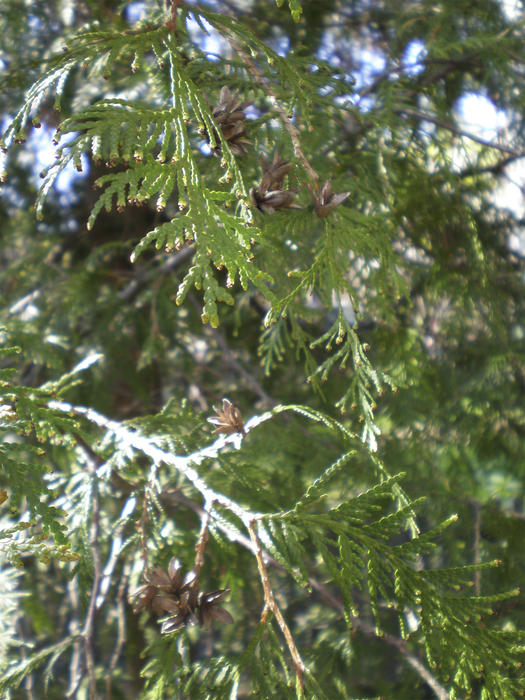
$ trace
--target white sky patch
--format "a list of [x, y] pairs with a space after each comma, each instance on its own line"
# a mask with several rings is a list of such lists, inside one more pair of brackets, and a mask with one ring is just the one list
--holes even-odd
[[468, 93], [459, 99], [458, 109], [463, 127], [478, 136], [490, 140], [497, 138], [499, 132], [505, 129], [508, 125], [508, 118], [504, 111], [498, 109], [491, 100], [481, 94], [473, 93]]
[[522, 17], [525, 10], [525, 3], [521, 0], [500, 0], [504, 13], [509, 21], [517, 21]]
[[146, 18], [146, 6], [144, 2], [132, 2], [126, 7], [127, 18], [130, 23], [135, 23]]
[[[507, 128], [509, 121], [508, 117], [504, 111], [497, 108], [491, 100], [481, 94], [469, 93], [460, 99], [458, 105], [461, 127], [473, 134], [489, 141], [498, 142], [500, 134]], [[525, 216], [525, 159], [520, 159], [506, 167], [505, 176], [500, 180], [500, 184], [494, 194], [494, 200], [498, 207], [507, 208], [517, 216], [521, 217]], [[514, 245], [517, 249], [524, 250], [525, 241], [523, 236], [519, 242], [514, 241]]]
[[278, 55], [285, 58], [289, 51], [290, 45], [289, 37], [285, 36], [280, 36], [275, 43], [274, 49]]
[[[57, 148], [53, 143], [54, 131], [42, 125], [42, 128], [31, 132], [28, 138], [28, 145], [32, 152], [34, 159], [34, 171], [39, 181], [37, 184], [40, 185], [39, 173], [55, 162], [56, 158]], [[83, 154], [82, 159], [83, 172], [78, 172], [71, 161], [59, 175], [55, 182], [55, 187], [58, 192], [63, 193], [69, 193], [72, 185], [74, 181], [85, 176], [89, 166], [87, 158]]]
[[66, 0], [62, 3], [61, 12], [61, 19], [65, 26], [69, 27], [73, 26], [75, 19], [75, 3], [71, 0]]
[[424, 42], [416, 39], [409, 43], [406, 48], [403, 56], [402, 63], [404, 68], [403, 72], [411, 76], [420, 73], [425, 67], [420, 63], [427, 56], [427, 50]]
[[[512, 211], [517, 217], [525, 217], [525, 157], [509, 165], [505, 171], [505, 178], [501, 180], [501, 183], [495, 195], [495, 200], [498, 206], [506, 208]], [[525, 253], [525, 230], [522, 230], [520, 234], [510, 236], [509, 243], [510, 247]]]
[[213, 61], [217, 61], [219, 56], [227, 56], [229, 53], [229, 45], [223, 38], [207, 21], [202, 19], [200, 24], [194, 17], [189, 16], [186, 21], [186, 26], [191, 39], [197, 44], [202, 51], [206, 53], [208, 58]]
[[354, 76], [357, 80], [357, 84], [361, 83], [363, 85], [370, 83], [376, 75], [385, 69], [385, 59], [383, 55], [377, 51], [365, 48], [359, 51], [360, 67], [361, 69], [359, 73]]

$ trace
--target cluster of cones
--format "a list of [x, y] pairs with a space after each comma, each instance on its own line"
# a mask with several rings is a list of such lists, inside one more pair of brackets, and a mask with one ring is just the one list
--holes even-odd
[[[284, 159], [280, 158], [276, 150], [272, 163], [261, 157], [262, 178], [258, 186], [250, 191], [250, 198], [253, 205], [263, 213], [272, 214], [279, 210], [302, 208], [292, 202], [297, 194], [297, 190], [285, 188], [284, 182], [293, 165]], [[251, 144], [246, 132], [246, 121], [244, 109], [252, 103], [240, 101], [225, 85], [220, 92], [218, 104], [212, 109], [212, 114], [221, 131], [222, 137], [228, 144], [234, 156], [242, 156], [247, 153]], [[349, 196], [349, 192], [335, 194], [331, 193], [331, 183], [327, 180], [318, 195], [312, 195], [315, 212], [319, 218], [324, 218], [337, 206]], [[214, 132], [215, 145], [211, 148], [217, 156], [221, 150], [219, 133]]]
[[234, 618], [219, 604], [230, 590], [222, 589], [206, 593], [199, 591], [198, 577], [196, 571], [191, 569], [183, 578], [181, 572], [181, 562], [175, 558], [171, 558], [167, 572], [157, 567], [150, 568], [144, 575], [145, 584], [140, 587], [134, 594], [135, 599], [134, 612], [138, 614], [141, 610], [146, 609], [163, 618], [161, 629], [161, 634], [168, 634], [189, 625], [203, 624], [209, 628], [213, 620], [224, 623], [232, 623]]

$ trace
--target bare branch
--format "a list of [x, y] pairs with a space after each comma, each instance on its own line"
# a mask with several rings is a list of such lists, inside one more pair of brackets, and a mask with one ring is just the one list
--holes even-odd
[[193, 247], [186, 247], [165, 260], [159, 268], [153, 268], [141, 270], [129, 284], [117, 294], [117, 298], [122, 301], [128, 301], [132, 299], [134, 295], [138, 293], [142, 287], [146, 285], [154, 276], [158, 275], [160, 276], [172, 271], [192, 257], [195, 251]]
[[126, 640], [126, 628], [125, 605], [126, 599], [125, 594], [127, 587], [129, 575], [126, 571], [122, 573], [116, 597], [117, 611], [117, 637], [114, 649], [108, 669], [106, 680], [106, 699], [111, 700], [111, 689], [112, 677], [116, 667], [123, 647]]
[[146, 486], [144, 491], [143, 504], [141, 516], [140, 521], [140, 535], [141, 553], [143, 561], [143, 567], [145, 572], [148, 568], [147, 538], [147, 494], [148, 490]]
[[[438, 700], [450, 700], [450, 695], [444, 686], [442, 686], [415, 654], [408, 649], [404, 641], [387, 633], [383, 633], [381, 639], [398, 650], [403, 656], [407, 662], [434, 692]], [[352, 623], [355, 627], [368, 636], [372, 636], [378, 638], [374, 628], [359, 618], [353, 618]]]

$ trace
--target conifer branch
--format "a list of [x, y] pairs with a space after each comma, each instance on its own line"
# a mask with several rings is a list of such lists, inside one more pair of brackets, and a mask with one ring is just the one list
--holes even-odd
[[282, 632], [291, 655], [295, 669], [298, 682], [302, 692], [304, 692], [304, 674], [307, 670], [296, 646], [290, 630], [275, 599], [264, 560], [264, 555], [255, 528], [256, 521], [254, 520], [249, 523], [248, 528], [254, 552], [256, 558], [264, 595], [264, 609], [260, 620], [264, 622], [266, 618], [267, 612], [271, 612], [275, 618]]
[[[156, 439], [142, 436], [139, 431], [129, 430], [119, 423], [107, 418], [93, 409], [76, 406], [60, 401], [49, 401], [49, 407], [68, 414], [83, 416], [93, 423], [113, 434], [128, 448], [133, 448], [145, 454], [151, 459], [153, 464], [159, 464], [164, 463], [172, 466], [186, 478], [200, 492], [207, 503], [217, 503], [233, 513], [247, 526], [253, 519], [257, 518], [260, 514], [241, 507], [236, 502], [224, 495], [215, 491], [208, 486], [205, 481], [191, 465], [200, 463], [206, 459], [217, 455], [221, 449], [229, 445], [235, 446], [240, 444], [240, 435], [234, 434], [220, 437], [207, 447], [185, 457], [176, 456], [159, 448]], [[272, 417], [271, 413], [267, 412], [249, 420], [244, 427], [245, 433]]]
[[[391, 634], [382, 633], [379, 637], [375, 628], [367, 623], [359, 617], [351, 616], [351, 622], [352, 626], [366, 636], [379, 640], [393, 647], [400, 653], [419, 676], [434, 692], [438, 700], [450, 700], [450, 695], [446, 689], [415, 654], [409, 650], [405, 642]], [[258, 551], [268, 580], [266, 564], [280, 571], [286, 572], [285, 567], [270, 554], [267, 550], [262, 548], [258, 536], [254, 544], [253, 534], [254, 528], [250, 525], [250, 540], [239, 533], [231, 533], [226, 525], [218, 519], [214, 525], [233, 541], [237, 542], [243, 547], [255, 555], [259, 566]], [[204, 509], [178, 490], [164, 490], [161, 495], [161, 500], [167, 504], [177, 503], [192, 510], [202, 521], [207, 514]], [[317, 591], [324, 600], [343, 617], [345, 613], [343, 602], [329, 590], [326, 586], [313, 576], [309, 576], [308, 580], [313, 589]]]
[[[0, 659], [0, 695], [25, 691], [30, 698], [52, 674], [64, 648], [69, 650], [67, 687], [54, 691], [71, 697], [125, 694], [128, 683], [144, 678], [144, 695], [235, 697], [241, 691], [257, 697], [346, 697], [349, 674], [360, 685], [359, 664], [371, 651], [369, 694], [388, 693], [414, 682], [414, 694], [448, 700], [476, 693], [496, 700], [523, 695], [522, 634], [504, 607], [523, 580], [507, 593], [497, 592], [520, 568], [511, 566], [499, 576], [481, 577], [496, 561], [482, 563], [485, 552], [510, 551], [524, 516], [501, 508], [513, 491], [522, 410], [519, 322], [523, 297], [520, 263], [525, 259], [516, 237], [521, 215], [494, 204], [493, 195], [509, 164], [525, 157], [521, 135], [519, 22], [511, 22], [492, 0], [480, 0], [482, 11], [457, 22], [439, 0], [435, 12], [417, 15], [417, 36], [407, 32], [384, 51], [393, 26], [404, 18], [379, 4], [354, 7], [345, 26], [350, 36], [323, 32], [340, 13], [317, 4], [297, 32], [270, 3], [263, 13], [234, 9], [234, 3], [141, 2], [141, 19], [86, 10], [80, 31], [52, 26], [53, 41], [41, 61], [26, 61], [8, 46], [7, 112], [17, 114], [7, 128], [5, 145], [22, 144], [41, 125], [57, 127], [57, 162], [43, 170], [36, 211], [52, 236], [36, 236], [31, 217], [18, 216], [31, 192], [20, 185], [19, 164], [6, 160], [6, 177], [14, 174], [7, 200], [2, 256], [6, 305], [0, 330], [1, 505], [5, 497], [13, 507], [0, 511], [0, 552], [16, 559], [36, 555], [42, 563], [87, 558], [88, 576], [69, 577], [66, 567], [55, 567], [50, 587], [43, 565], [17, 581], [39, 600], [13, 603], [6, 664]], [[233, 620], [219, 605], [228, 589], [198, 590], [198, 575], [218, 549], [228, 558], [228, 575], [247, 592], [260, 585], [260, 623], [252, 636], [253, 621], [235, 598], [237, 638], [246, 651], [228, 648], [229, 635], [201, 636], [198, 656], [191, 654], [183, 626]], [[198, 383], [202, 395], [223, 397], [232, 377], [273, 412], [250, 418], [245, 427], [241, 408], [224, 397], [205, 437], [202, 418], [184, 401], [192, 397], [181, 379], [204, 370], [199, 350], [179, 353], [194, 339], [214, 352]], [[445, 434], [438, 461], [450, 476], [442, 491], [462, 506], [470, 527], [441, 534], [455, 518], [444, 519], [447, 499], [433, 500], [422, 536], [415, 521], [420, 499], [406, 496], [396, 474], [405, 461], [430, 460], [433, 471], [415, 465], [411, 488], [416, 496], [436, 494], [425, 480], [430, 473], [440, 477], [432, 444]], [[233, 342], [219, 325], [218, 303], [236, 304], [244, 290], [255, 287], [267, 301], [260, 345], [265, 382], [251, 365], [254, 338], [245, 334]], [[100, 197], [80, 197], [74, 213], [42, 206], [56, 178], [67, 166], [81, 171], [86, 158], [109, 168], [96, 181]], [[470, 91], [488, 96], [510, 125], [490, 138], [458, 120], [453, 107]], [[127, 629], [128, 581], [144, 566], [137, 612], [151, 608], [161, 619], [161, 635], [142, 634], [147, 614]], [[407, 387], [402, 402], [386, 395], [379, 411], [388, 449], [388, 465], [370, 452], [377, 448], [374, 397], [390, 382], [384, 371]], [[92, 389], [93, 405], [118, 405], [123, 396], [135, 406], [132, 421], [113, 420], [80, 404]], [[28, 47], [41, 46], [49, 39], [45, 18], [32, 27], [26, 12], [2, 24], [29, 33]], [[102, 210], [122, 211], [130, 204], [150, 202], [122, 238]], [[333, 409], [356, 407], [338, 423], [308, 404], [306, 376]], [[488, 504], [470, 497], [478, 491], [478, 475], [504, 475], [503, 488]], [[284, 184], [292, 169], [314, 206], [293, 213], [296, 190]], [[202, 329], [194, 313], [174, 312], [169, 295], [176, 285], [176, 305], [203, 297]], [[63, 236], [73, 223], [102, 215], [87, 242], [81, 235]], [[448, 339], [437, 331], [433, 310], [446, 289]], [[111, 264], [133, 245], [132, 263], [144, 252], [149, 257], [129, 274]], [[257, 188], [254, 143], [273, 151]], [[385, 58], [384, 71], [365, 66], [364, 39]], [[277, 424], [244, 442], [245, 432], [285, 411], [283, 431]], [[244, 92], [258, 98], [265, 113], [248, 125]], [[304, 661], [320, 670], [315, 678], [301, 657], [305, 620], [312, 620], [311, 648]], [[195, 564], [184, 578], [175, 558], [162, 570], [166, 548]], [[369, 325], [373, 362], [360, 341], [354, 316]], [[273, 28], [289, 45], [286, 56], [271, 47]], [[458, 143], [474, 156], [450, 168]], [[96, 348], [70, 372], [64, 369], [83, 348]], [[316, 621], [326, 612], [335, 624], [315, 635]], [[205, 38], [210, 26], [220, 48], [212, 56]], [[293, 411], [317, 424], [312, 431], [288, 414]], [[16, 637], [16, 623], [24, 613], [32, 623]], [[427, 130], [429, 139], [404, 139], [409, 131]], [[68, 638], [43, 650], [43, 637]], [[372, 99], [371, 112], [347, 101]], [[287, 0], [295, 20], [302, 0]], [[451, 470], [465, 447], [465, 468]], [[332, 213], [348, 196], [352, 180], [352, 204]], [[57, 111], [67, 101], [67, 114], [51, 115], [53, 97]], [[296, 600], [308, 617], [294, 620]], [[436, 397], [442, 409], [424, 417]], [[22, 359], [3, 353], [21, 346]], [[221, 92], [213, 108], [205, 94]], [[354, 432], [358, 419], [364, 420], [361, 439]], [[76, 376], [103, 357], [96, 370]], [[6, 647], [0, 621], [0, 657]], [[136, 631], [148, 647], [138, 650]]]
[[[247, 527], [251, 540], [236, 535], [235, 540], [252, 551], [256, 558], [265, 597], [265, 611], [272, 612], [284, 636], [295, 667], [299, 684], [303, 688], [305, 667], [286, 622], [275, 600], [269, 579], [265, 561], [278, 568], [284, 568], [274, 558], [263, 550], [255, 530], [255, 523], [258, 519], [257, 514], [252, 514], [236, 505], [236, 513]], [[158, 448], [150, 443], [147, 451], [143, 441], [148, 440], [130, 432], [96, 413], [92, 409], [74, 408], [67, 404], [62, 404], [59, 410], [69, 410], [81, 415], [87, 415], [94, 422], [115, 432], [118, 426], [120, 438], [126, 433], [127, 441], [150, 456], [154, 461], [172, 463], [173, 459], [188, 459], [196, 462], [200, 460], [203, 451], [185, 458], [175, 458], [167, 452], [161, 457], [157, 454]], [[395, 647], [420, 676], [436, 693], [439, 700], [450, 700], [445, 690], [416, 656], [409, 651], [403, 641], [391, 635], [383, 634], [381, 638], [387, 643]], [[174, 499], [191, 508], [201, 518], [201, 530], [196, 547], [195, 569], [198, 575], [203, 559], [203, 553], [207, 537], [209, 520], [212, 514], [211, 504], [214, 499], [213, 495], [205, 508], [200, 508], [181, 494], [164, 491], [160, 498]], [[310, 577], [309, 582], [329, 603], [343, 614], [345, 607], [325, 587], [314, 579]], [[356, 628], [371, 636], [378, 637], [374, 627], [368, 626], [358, 618], [353, 618], [352, 622]], [[215, 525], [224, 531], [223, 523], [219, 519]], [[57, 402], [53, 402], [53, 407], [58, 408]], [[226, 504], [217, 498], [217, 503]], [[208, 497], [211, 492], [206, 486]]]

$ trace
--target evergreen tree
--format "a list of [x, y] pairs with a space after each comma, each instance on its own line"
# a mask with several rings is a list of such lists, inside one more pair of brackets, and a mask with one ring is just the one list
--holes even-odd
[[[524, 247], [519, 199], [509, 209], [501, 204], [501, 185], [519, 175], [525, 154], [523, 16], [499, 0], [370, 1], [260, 0], [93, 2], [4, 0], [0, 21], [4, 166], [1, 206], [0, 527], [0, 696], [8, 698], [271, 698], [508, 699], [523, 696], [525, 521], [523, 482], [525, 459]], [[498, 111], [504, 124], [492, 138], [463, 125], [460, 105], [477, 96]]]

